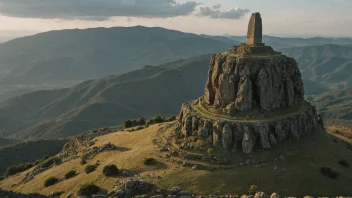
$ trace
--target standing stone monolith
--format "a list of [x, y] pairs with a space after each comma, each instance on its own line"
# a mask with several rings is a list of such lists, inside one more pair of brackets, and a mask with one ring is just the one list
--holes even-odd
[[249, 45], [263, 45], [262, 42], [262, 21], [260, 13], [253, 13], [251, 17], [249, 22], [247, 35], [246, 44]]

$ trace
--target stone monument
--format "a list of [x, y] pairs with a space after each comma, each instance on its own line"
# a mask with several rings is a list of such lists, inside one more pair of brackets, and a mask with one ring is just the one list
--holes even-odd
[[253, 13], [251, 17], [249, 22], [247, 35], [246, 44], [249, 45], [263, 45], [262, 40], [262, 20], [260, 14], [261, 13]]
[[[230, 49], [226, 52], [212, 56], [207, 81], [205, 87], [205, 92], [203, 96], [182, 106], [179, 118], [179, 134], [184, 140], [181, 146], [186, 149], [215, 147], [234, 151], [239, 150], [249, 154], [258, 147], [260, 149], [267, 149], [289, 140], [299, 140], [304, 136], [322, 130], [322, 121], [315, 108], [304, 99], [304, 89], [301, 74], [296, 62], [293, 58], [285, 56], [262, 43], [262, 20], [259, 13], [253, 13], [249, 22], [248, 31], [246, 42]], [[192, 136], [197, 138], [197, 143], [192, 142]]]

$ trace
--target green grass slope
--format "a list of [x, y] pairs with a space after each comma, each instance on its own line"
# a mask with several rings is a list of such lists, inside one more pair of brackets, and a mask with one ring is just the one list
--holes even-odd
[[11, 145], [16, 144], [21, 142], [23, 141], [15, 139], [7, 138], [0, 138], [0, 148], [2, 147]]
[[[120, 125], [124, 120], [133, 118], [160, 115], [178, 114], [180, 105], [202, 95], [204, 91], [204, 84], [206, 80], [209, 66], [210, 54], [166, 63], [156, 67], [150, 66], [120, 75], [113, 75], [96, 80], [90, 80], [69, 88], [64, 89], [40, 91], [22, 95], [0, 104], [0, 124], [4, 135], [23, 139], [54, 138], [66, 137], [83, 132], [87, 130], [107, 126], [113, 126]], [[330, 62], [323, 65], [315, 64], [324, 59], [332, 60], [337, 57], [348, 60], [352, 53], [352, 47], [346, 46], [325, 45], [312, 47], [294, 48], [284, 52], [298, 59], [304, 82], [306, 94], [319, 94], [327, 90], [351, 86], [348, 65], [342, 62]], [[339, 111], [333, 111], [341, 115], [333, 115], [332, 111], [328, 112], [319, 107], [324, 113], [328, 119], [348, 119], [348, 105], [342, 105]], [[339, 81], [333, 80], [332, 76], [339, 76]], [[315, 57], [313, 62], [309, 57]]]
[[[139, 117], [147, 117], [157, 115], [169, 115], [178, 113], [180, 105], [184, 102], [194, 99], [202, 94], [208, 68], [210, 55], [204, 55], [184, 60], [180, 60], [162, 65], [158, 67], [147, 66], [143, 69], [116, 76], [111, 76], [97, 80], [91, 81], [87, 81], [71, 88], [56, 90], [34, 92], [17, 97], [5, 102], [0, 105], [0, 114], [4, 116], [2, 119], [0, 115], [0, 122], [7, 123], [2, 130], [5, 135], [10, 135], [16, 133], [15, 137], [25, 139], [50, 138], [56, 138], [65, 137], [81, 133], [89, 129], [110, 126], [120, 125], [124, 120]], [[9, 122], [13, 120], [17, 122]]]
[[28, 84], [59, 83], [65, 81], [71, 81], [84, 80], [98, 78], [113, 74], [118, 74], [139, 69], [144, 65], [149, 64], [159, 64], [183, 58], [226, 50], [236, 43], [234, 40], [223, 40], [215, 39], [194, 34], [159, 28], [152, 28], [138, 26], [134, 27], [94, 28], [80, 30], [63, 30], [46, 32], [31, 36], [15, 39], [0, 45], [0, 84]]
[[317, 94], [324, 90], [331, 90], [342, 89], [347, 88], [352, 86], [352, 45], [340, 45], [330, 44], [328, 45], [315, 46], [307, 47], [298, 47], [283, 49], [283, 53], [287, 55], [295, 58], [298, 63], [300, 69], [305, 83], [309, 85], [311, 89], [306, 90], [311, 94]]
[[326, 120], [328, 124], [333, 124], [352, 127], [352, 87], [347, 89], [340, 90], [334, 91], [328, 91], [316, 96], [312, 97], [311, 98], [312, 103], [317, 106], [317, 109], [324, 115], [324, 119]]
[[[212, 171], [200, 170], [194, 170], [190, 167], [181, 167], [183, 162], [213, 166], [217, 165], [201, 160], [190, 160], [174, 156], [169, 158], [157, 157], [165, 155], [170, 152], [162, 152], [151, 142], [158, 142], [162, 145], [168, 135], [174, 130], [175, 122], [161, 124], [153, 125], [143, 130], [132, 132], [117, 132], [97, 137], [92, 140], [95, 144], [89, 147], [85, 148], [87, 152], [94, 147], [100, 147], [109, 142], [123, 149], [102, 152], [89, 159], [85, 165], [81, 165], [80, 157], [84, 153], [77, 153], [78, 158], [53, 167], [36, 175], [30, 182], [13, 186], [20, 182], [30, 170], [0, 182], [0, 188], [25, 193], [37, 192], [47, 195], [54, 191], [64, 191], [64, 197], [71, 195], [75, 197], [80, 186], [86, 183], [93, 183], [109, 192], [115, 184], [117, 180], [121, 181], [133, 178], [135, 174], [139, 174], [142, 179], [152, 183], [164, 189], [168, 189], [177, 186], [199, 195], [210, 194], [222, 195], [227, 194], [238, 195], [247, 194], [250, 185], [257, 185], [259, 190], [268, 193], [276, 192], [285, 197], [292, 196], [301, 197], [308, 195], [317, 197], [330, 196], [348, 196], [352, 194], [350, 186], [352, 179], [352, 169], [341, 166], [338, 161], [345, 160], [351, 165], [352, 151], [347, 147], [347, 143], [323, 132], [309, 135], [296, 142], [286, 142], [277, 147], [248, 155], [241, 153], [235, 153], [217, 150], [214, 154], [221, 159], [225, 157], [233, 168], [229, 170], [216, 170]], [[103, 167], [110, 164], [114, 164], [121, 169], [129, 171], [128, 175], [120, 175], [116, 177], [107, 177], [103, 175]], [[279, 161], [265, 163], [259, 167], [255, 164], [240, 166], [239, 164], [249, 160], [271, 159], [283, 155]], [[321, 167], [329, 167], [340, 174], [338, 178], [334, 179], [324, 176], [320, 171]], [[55, 177], [59, 179], [58, 183], [47, 188], [43, 186], [45, 180], [50, 177]], [[89, 174], [84, 173], [85, 166], [98, 163], [99, 165], [95, 171]], [[150, 166], [143, 165], [144, 158], [154, 157], [158, 163]], [[64, 180], [64, 175], [71, 170], [76, 171], [78, 175], [68, 180]], [[185, 155], [194, 154], [209, 155], [206, 153], [180, 150], [175, 150]], [[159, 175], [160, 179], [151, 179], [150, 174]], [[181, 164], [173, 163], [170, 159], [181, 161]]]

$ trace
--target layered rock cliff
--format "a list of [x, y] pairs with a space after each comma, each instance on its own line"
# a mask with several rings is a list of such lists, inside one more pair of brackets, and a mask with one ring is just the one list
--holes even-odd
[[246, 120], [242, 120], [234, 121], [215, 118], [211, 119], [203, 117], [197, 113], [195, 111], [190, 104], [183, 104], [179, 117], [180, 130], [184, 137], [195, 136], [200, 139], [205, 141], [217, 148], [229, 149], [233, 151], [239, 150], [245, 153], [251, 153], [255, 147], [255, 145], [259, 146], [259, 149], [268, 149], [276, 145], [284, 142], [288, 140], [298, 140], [302, 137], [311, 133], [316, 132], [322, 129], [322, 120], [318, 115], [314, 106], [306, 105], [306, 107], [295, 113], [277, 118], [278, 119]]
[[212, 57], [206, 85], [204, 97], [208, 105], [228, 109], [228, 113], [233, 114], [236, 112], [246, 112], [251, 110], [264, 111], [270, 111], [278, 108], [293, 107], [302, 104], [304, 100], [304, 92], [303, 83], [299, 69], [295, 60], [283, 55], [259, 56], [237, 56], [231, 53], [216, 54]]

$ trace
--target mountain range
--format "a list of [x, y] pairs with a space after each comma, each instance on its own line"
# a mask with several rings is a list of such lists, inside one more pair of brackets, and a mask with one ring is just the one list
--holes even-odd
[[297, 47], [282, 49], [283, 53], [295, 58], [299, 66], [306, 85], [306, 88], [310, 94], [312, 93], [316, 94], [328, 90], [344, 89], [352, 86], [352, 45], [345, 45], [327, 44], [325, 45], [317, 46], [301, 47]]
[[[22, 88], [16, 92], [9, 91], [2, 95], [4, 102], [0, 103], [0, 135], [23, 139], [39, 139], [68, 137], [95, 128], [120, 125], [126, 119], [159, 115], [176, 115], [182, 103], [198, 97], [203, 93], [211, 54], [203, 55], [198, 54], [221, 52], [233, 45], [241, 42], [240, 37], [231, 38], [218, 36], [196, 35], [158, 28], [139, 27], [126, 28], [99, 28], [83, 30], [70, 30], [54, 31], [17, 39], [0, 45], [0, 70], [2, 75], [0, 86], [5, 87], [14, 86]], [[334, 89], [351, 87], [350, 67], [352, 54], [352, 45], [325, 44], [316, 46], [293, 47], [282, 49], [283, 53], [296, 59], [299, 65], [304, 81], [306, 94], [319, 94]], [[310, 44], [332, 43], [349, 42], [348, 40], [322, 38], [308, 39], [297, 39], [297, 45]], [[268, 41], [278, 43], [275, 47], [293, 45], [295, 38], [279, 38], [265, 36]], [[40, 89], [45, 89], [45, 82], [51, 86], [45, 90], [30, 92], [38, 88], [32, 86], [29, 90], [20, 85], [22, 83], [30, 84], [40, 83]], [[180, 59], [155, 66], [150, 66], [172, 59]], [[77, 84], [81, 81], [89, 78], [99, 78], [97, 80], [87, 80]], [[117, 74], [100, 78], [99, 77], [109, 74]], [[75, 60], [72, 62], [66, 62], [61, 60]], [[6, 100], [16, 95], [20, 96]], [[178, 58], [194, 56], [190, 58]]]
[[[93, 28], [83, 30], [77, 29], [52, 31], [41, 33], [35, 35], [19, 38], [0, 44], [0, 85], [41, 85], [46, 84], [50, 85], [71, 82], [70, 86], [80, 81], [99, 78], [113, 74], [119, 74], [139, 69], [145, 65], [156, 65], [183, 58], [187, 58], [198, 55], [221, 52], [226, 50], [232, 46], [244, 41], [246, 37], [240, 36], [232, 36], [228, 37], [222, 36], [199, 35], [155, 27], [151, 28], [140, 26], [133, 27]], [[268, 36], [264, 36], [263, 41], [277, 49], [301, 46], [314, 46], [328, 44], [352, 44], [352, 38], [284, 38]]]
[[[329, 44], [344, 45], [348, 44], [352, 44], [352, 38], [329, 38], [321, 37], [303, 38], [295, 37], [297, 38], [283, 37], [278, 37], [266, 35], [264, 35], [263, 38], [263, 42], [267, 45], [272, 46], [275, 50], [280, 50], [284, 48], [298, 47], [317, 46]], [[229, 36], [230, 39], [236, 40], [243, 43], [245, 42], [246, 38], [245, 36]]]
[[337, 90], [325, 92], [321, 94], [311, 97], [311, 101], [315, 104], [318, 110], [323, 114], [327, 124], [333, 125], [331, 124], [341, 125], [345, 126], [352, 127], [352, 88], [346, 88], [348, 89]]
[[[210, 55], [204, 55], [195, 57], [188, 59], [180, 60], [157, 66], [146, 66], [139, 70], [119, 75], [114, 75], [96, 80], [86, 81], [78, 85], [69, 88], [54, 90], [39, 91], [26, 94], [16, 97], [0, 104], [0, 124], [2, 127], [3, 135], [23, 139], [59, 138], [69, 136], [83, 132], [86, 130], [100, 127], [120, 125], [124, 120], [141, 117], [148, 117], [158, 115], [174, 115], [178, 114], [179, 108], [182, 103], [198, 97], [202, 94], [207, 75]], [[351, 118], [341, 116], [348, 112], [338, 111], [341, 115], [329, 116], [329, 119], [349, 119]], [[333, 105], [328, 102], [323, 109], [323, 105], [318, 105], [318, 109], [323, 111], [325, 107]], [[321, 99], [312, 101], [317, 104], [323, 104]], [[323, 93], [324, 95], [335, 94], [335, 91]], [[341, 100], [336, 99], [338, 105]], [[319, 95], [314, 98], [322, 98]], [[349, 107], [345, 105], [344, 108]]]
[[0, 125], [5, 136], [16, 133], [15, 137], [23, 139], [52, 138], [65, 137], [83, 132], [89, 129], [107, 126], [120, 125], [124, 120], [132, 118], [153, 116], [157, 114], [164, 115], [174, 115], [179, 110], [179, 106], [184, 102], [195, 98], [201, 95], [206, 77], [210, 55], [205, 55], [183, 60], [179, 60], [156, 67], [151, 66], [147, 66], [142, 69], [124, 74], [110, 76], [96, 80], [86, 81], [78, 85], [69, 88], [56, 90], [39, 91], [18, 96], [0, 104]]
[[76, 29], [72, 30], [63, 30], [46, 32], [12, 40], [8, 42], [0, 44], [0, 102], [21, 94], [39, 90], [47, 90], [68, 87], [79, 83], [85, 80], [101, 78], [108, 75], [115, 74], [119, 74], [139, 69], [146, 65], [156, 65], [183, 58], [188, 58], [197, 55], [201, 55], [226, 50], [238, 42], [226, 37], [210, 37], [203, 36], [160, 28], [150, 28], [139, 26], [134, 27], [95, 28], [80, 30]]
[[68, 30], [52, 31], [16, 39], [0, 44], [0, 84], [38, 84], [54, 82], [59, 83], [67, 81], [78, 81], [99, 78], [112, 74], [117, 74], [132, 71], [136, 69], [140, 69], [142, 65], [159, 64], [178, 59], [222, 51], [237, 43], [230, 39], [226, 40], [230, 43], [189, 33], [185, 33], [161, 28], [150, 28], [139, 26], [136, 27], [94, 28], [82, 30]]

